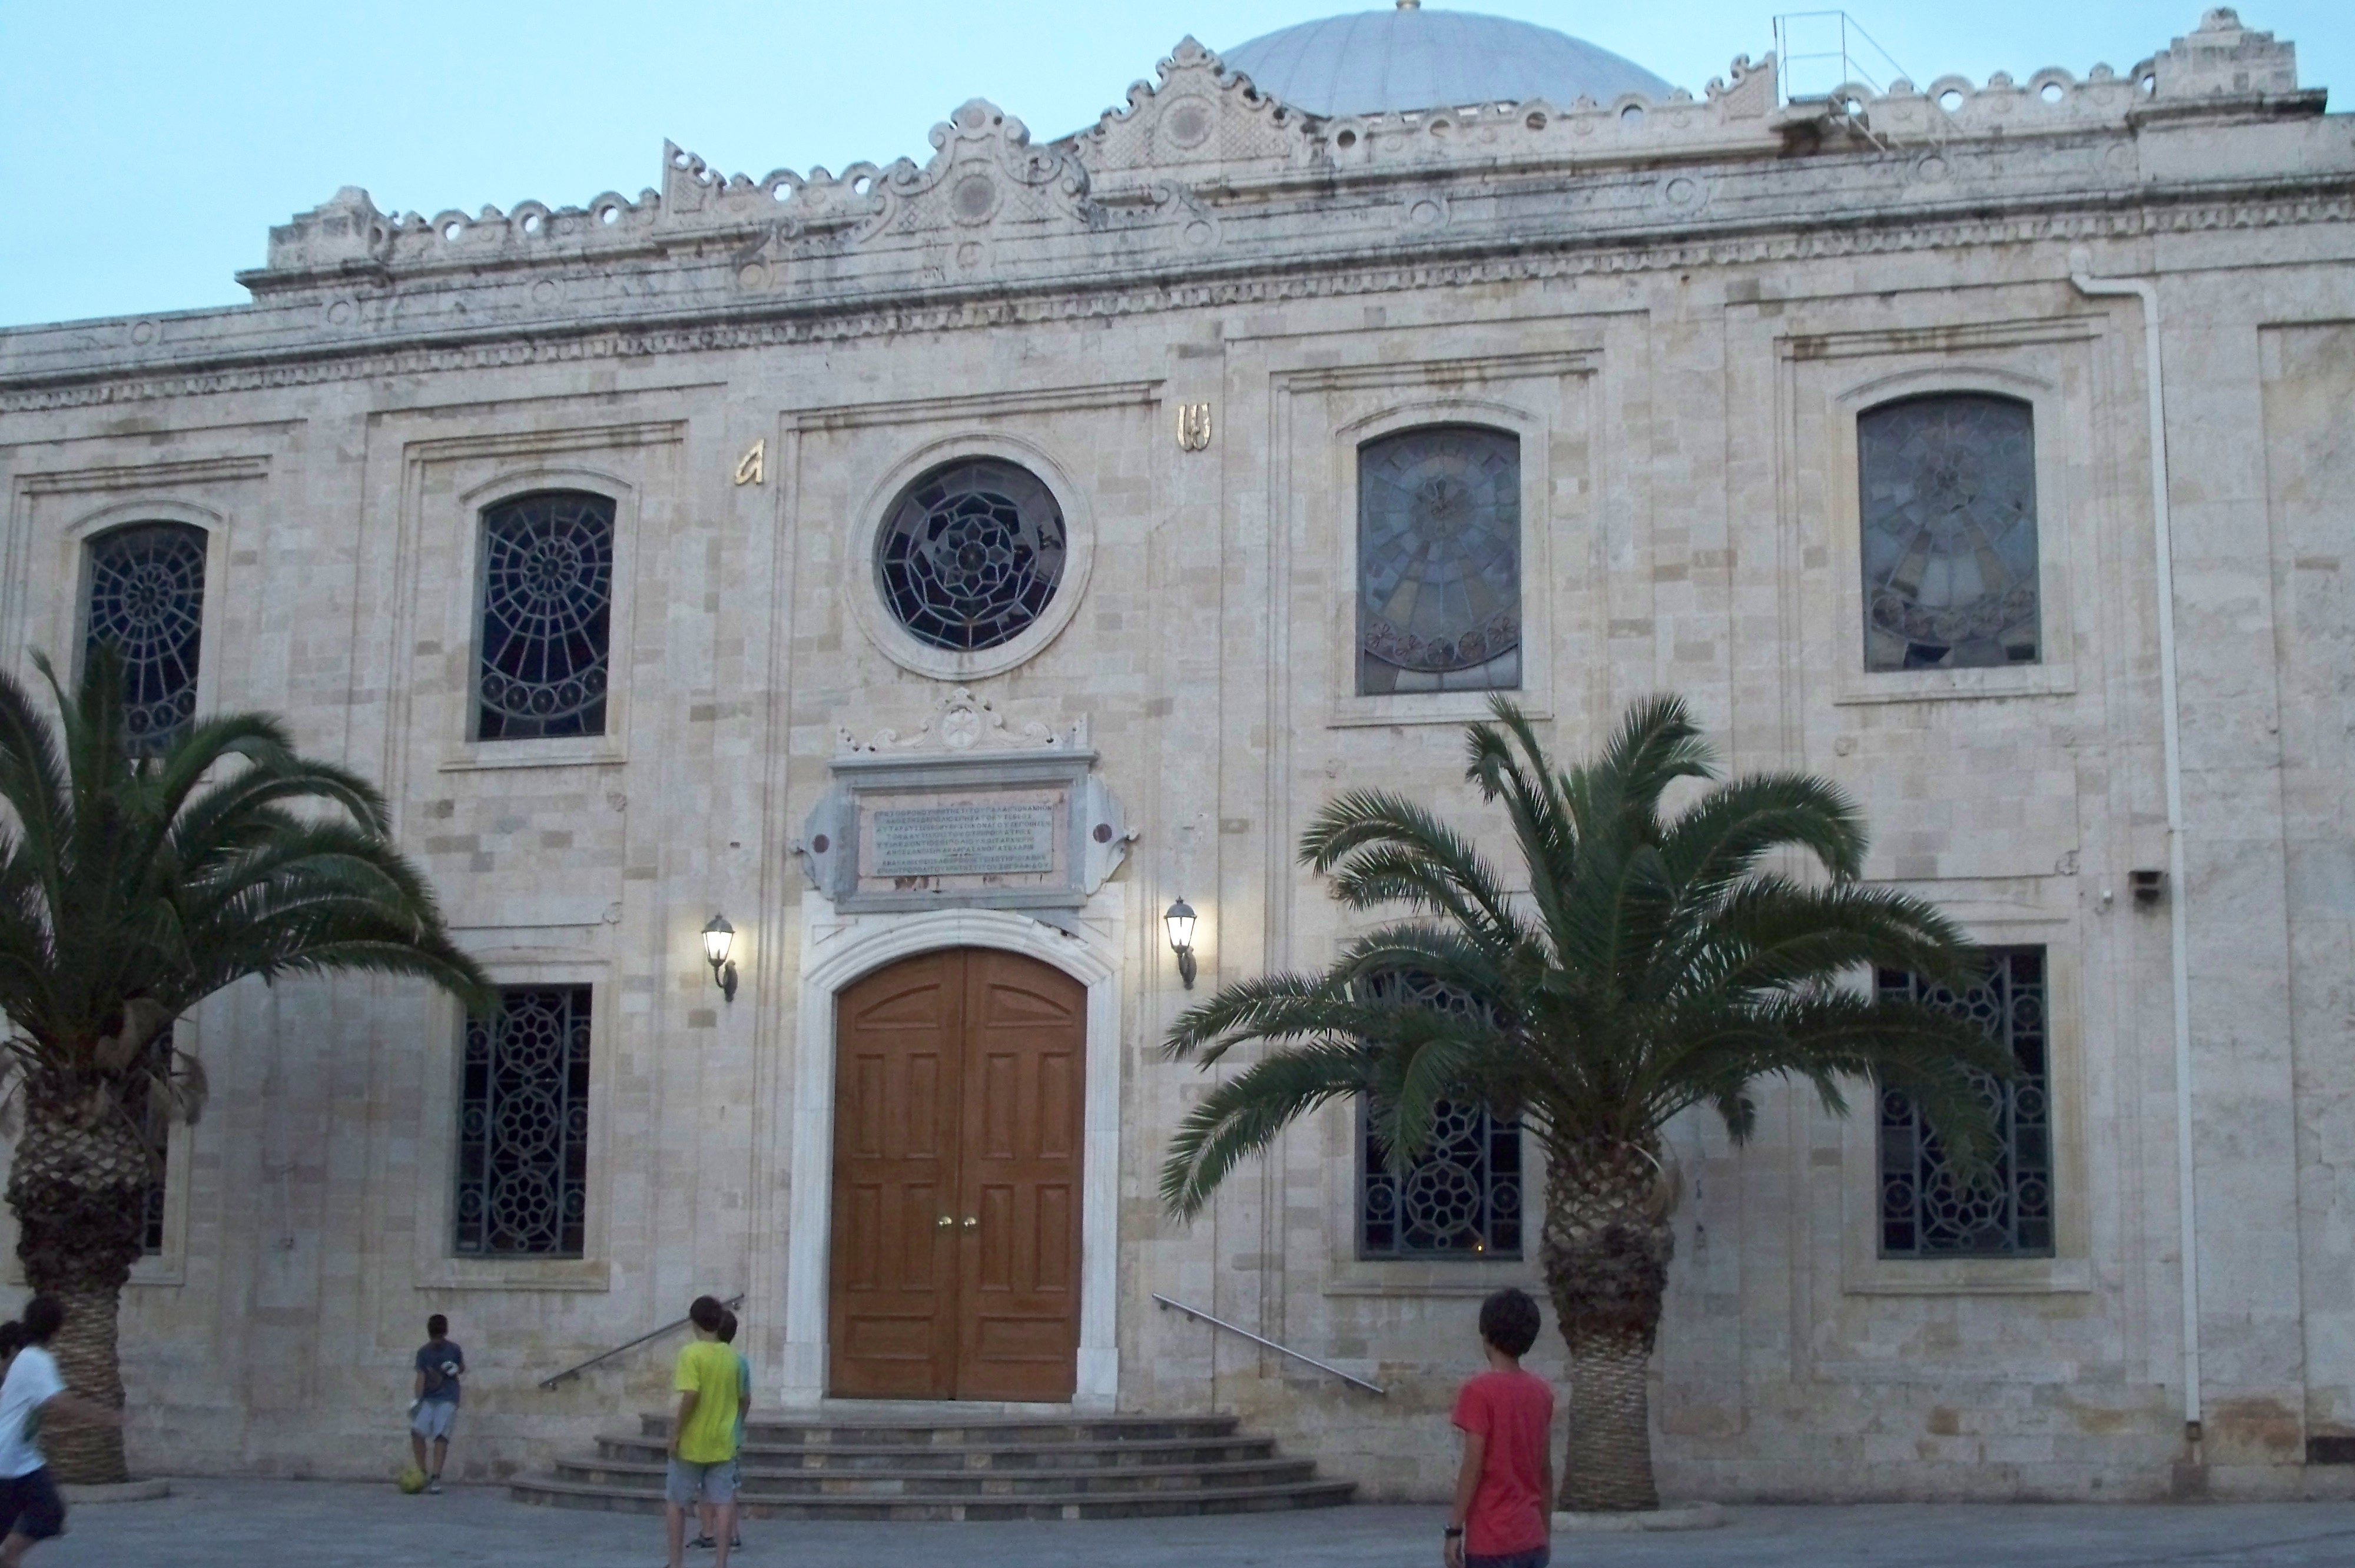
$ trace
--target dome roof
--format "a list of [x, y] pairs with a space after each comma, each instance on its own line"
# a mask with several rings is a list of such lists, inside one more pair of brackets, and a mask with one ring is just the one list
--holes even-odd
[[1588, 43], [1530, 23], [1470, 13], [1407, 7], [1338, 16], [1280, 29], [1220, 53], [1220, 61], [1282, 102], [1317, 115], [1352, 115], [1538, 99], [1566, 108], [1582, 96], [1604, 104], [1627, 92], [1665, 100], [1670, 85], [1634, 63]]

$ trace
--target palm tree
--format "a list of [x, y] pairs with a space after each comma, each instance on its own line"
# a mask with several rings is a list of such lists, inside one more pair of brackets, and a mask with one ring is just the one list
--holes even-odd
[[[1805, 1078], [1832, 1113], [1845, 1112], [1844, 1079], [1908, 1095], [1938, 1133], [1959, 1181], [1982, 1172], [1991, 1128], [1983, 1089], [2011, 1065], [1978, 1029], [1929, 1006], [1844, 983], [1870, 965], [1959, 983], [1973, 961], [1958, 930], [1925, 901], [1858, 882], [1868, 838], [1858, 808], [1829, 781], [1789, 772], [1753, 775], [1701, 788], [1681, 810], [1664, 816], [1662, 796], [1678, 779], [1714, 780], [1709, 750], [1679, 698], [1638, 701], [1598, 758], [1569, 772], [1556, 770], [1522, 713], [1502, 697], [1467, 733], [1468, 779], [1506, 812], [1528, 883], [1517, 893], [1461, 832], [1401, 794], [1363, 789], [1329, 801], [1303, 836], [1300, 856], [1352, 910], [1404, 906], [1412, 916], [1355, 938], [1324, 974], [1277, 973], [1228, 986], [1174, 1022], [1164, 1054], [1209, 1065], [1245, 1041], [1273, 1046], [1212, 1090], [1179, 1127], [1161, 1172], [1163, 1203], [1180, 1217], [1197, 1213], [1238, 1161], [1326, 1102], [1362, 1096], [1394, 1170], [1404, 1171], [1429, 1140], [1436, 1105], [1472, 1102], [1522, 1121], [1544, 1154], [1547, 1187], [1540, 1263], [1570, 1354], [1570, 1436], [1561, 1506], [1581, 1511], [1655, 1509], [1646, 1382], [1673, 1245], [1674, 1174], [1663, 1153], [1666, 1124], [1689, 1107], [1712, 1107], [1738, 1144], [1753, 1132], [1761, 1078]], [[1808, 881], [1772, 868], [1778, 860], [1827, 874]], [[1434, 990], [1466, 1005], [1432, 1006]]]
[[[297, 755], [283, 726], [266, 715], [236, 715], [197, 722], [145, 755], [126, 736], [120, 660], [98, 649], [70, 701], [45, 658], [34, 656], [59, 711], [53, 729], [18, 681], [0, 672], [0, 793], [15, 821], [0, 824], [0, 1006], [8, 1024], [0, 1076], [22, 1118], [5, 1197], [20, 1225], [18, 1251], [29, 1287], [61, 1298], [67, 1322], [51, 1346], [69, 1386], [115, 1408], [123, 1401], [116, 1350], [118, 1294], [143, 1249], [144, 1198], [162, 1160], [149, 1131], [151, 1107], [194, 1121], [206, 1097], [201, 1064], [174, 1043], [169, 1025], [203, 999], [240, 980], [345, 969], [422, 977], [478, 1007], [494, 997], [480, 969], [450, 942], [423, 877], [390, 842], [386, 805], [372, 786], [342, 768]], [[59, 1425], [44, 1439], [61, 1479], [102, 1482], [125, 1478], [121, 1432]]]

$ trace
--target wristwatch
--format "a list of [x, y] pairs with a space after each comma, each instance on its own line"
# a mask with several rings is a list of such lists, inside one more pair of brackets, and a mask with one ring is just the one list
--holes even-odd
[[1461, 1526], [1450, 1526], [1444, 1529], [1443, 1539], [1455, 1539], [1465, 1535], [1465, 1528]]

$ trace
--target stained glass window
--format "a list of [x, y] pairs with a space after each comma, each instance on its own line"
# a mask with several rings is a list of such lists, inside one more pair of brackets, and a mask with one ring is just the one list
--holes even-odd
[[470, 1016], [464, 1029], [454, 1249], [460, 1255], [582, 1256], [584, 1244], [591, 1029], [591, 987], [507, 987], [496, 1017]]
[[894, 502], [878, 535], [876, 565], [880, 590], [894, 617], [918, 640], [931, 646], [964, 652], [999, 646], [1014, 639], [1037, 621], [1056, 592], [1067, 559], [1065, 518], [1050, 491], [1037, 477], [1013, 463], [984, 458], [955, 461], [916, 479]]
[[1866, 664], [1872, 671], [2034, 663], [2040, 652], [2039, 562], [2032, 411], [2025, 401], [1966, 392], [1912, 397], [1868, 410], [1858, 420]]
[[[1390, 1171], [1388, 1151], [1362, 1099], [1359, 1108], [1359, 1255], [1365, 1258], [1434, 1257], [1515, 1259], [1522, 1255], [1521, 1128], [1518, 1120], [1496, 1117], [1480, 1106], [1443, 1100], [1435, 1108], [1432, 1136], [1422, 1155], [1402, 1176]], [[1450, 1011], [1464, 1012], [1475, 1005], [1468, 997], [1425, 976], [1402, 977], [1408, 997]], [[1377, 995], [1397, 982], [1375, 982]]]
[[112, 647], [124, 662], [126, 729], [134, 752], [161, 752], [192, 723], [197, 695], [206, 567], [206, 535], [187, 524], [139, 523], [108, 531], [90, 542], [85, 648]]
[[614, 503], [607, 496], [578, 492], [543, 492], [505, 501], [484, 513], [475, 736], [485, 740], [605, 734], [613, 571]]
[[1520, 685], [1520, 485], [1518, 440], [1510, 434], [1472, 426], [1433, 426], [1368, 441], [1359, 451], [1359, 693], [1511, 689]]
[[1974, 1182], [1961, 1182], [1950, 1172], [1937, 1140], [1904, 1094], [1885, 1090], [1879, 1098], [1879, 1137], [1881, 1254], [1892, 1259], [1962, 1255], [2050, 1256], [2053, 1251], [2053, 1181], [2045, 949], [2040, 946], [1983, 948], [1981, 971], [1960, 992], [1935, 986], [1902, 971], [1881, 970], [1877, 980], [1882, 994], [1913, 998], [1978, 1023], [2011, 1054], [2017, 1072], [2008, 1082], [1982, 1076], [1979, 1088], [1994, 1118], [1997, 1143], [1990, 1170]]

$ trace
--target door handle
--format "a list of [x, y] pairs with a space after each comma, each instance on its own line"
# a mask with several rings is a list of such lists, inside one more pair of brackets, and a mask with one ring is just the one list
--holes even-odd
[[940, 1228], [948, 1228], [953, 1226], [955, 1223], [954, 1215], [943, 1214], [936, 1221], [936, 1226]]
[[976, 1229], [979, 1224], [977, 1216], [968, 1216], [964, 1217], [962, 1227], [968, 1230]]

